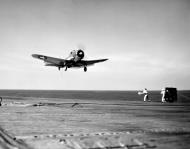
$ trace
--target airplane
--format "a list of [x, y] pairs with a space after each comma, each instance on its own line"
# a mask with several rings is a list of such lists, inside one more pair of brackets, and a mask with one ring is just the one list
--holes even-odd
[[83, 60], [84, 56], [84, 51], [80, 49], [76, 50], [74, 50], [70, 52], [70, 55], [66, 58], [64, 59], [51, 57], [43, 55], [36, 54], [32, 54], [32, 57], [42, 60], [45, 62], [45, 66], [51, 66], [58, 67], [58, 70], [60, 70], [60, 69], [65, 67], [65, 71], [67, 71], [68, 68], [79, 68], [83, 67], [84, 68], [84, 72], [88, 71], [87, 70], [87, 66], [90, 66], [96, 63], [103, 62], [109, 59], [105, 59], [89, 60]]

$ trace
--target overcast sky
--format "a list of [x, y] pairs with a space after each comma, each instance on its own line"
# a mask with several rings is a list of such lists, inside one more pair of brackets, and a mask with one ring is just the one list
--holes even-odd
[[[190, 0], [0, 0], [0, 89], [42, 89], [81, 90], [138, 90], [145, 87], [151, 90], [160, 89], [165, 86], [172, 86], [181, 89], [190, 89], [190, 5]], [[60, 71], [54, 67], [45, 67], [43, 62], [32, 58], [30, 54], [41, 54], [63, 58], [67, 57], [70, 51], [81, 47], [85, 49], [86, 59], [109, 58], [106, 62], [100, 63], [88, 68], [87, 73], [80, 69], [68, 69], [66, 73], [63, 69]]]

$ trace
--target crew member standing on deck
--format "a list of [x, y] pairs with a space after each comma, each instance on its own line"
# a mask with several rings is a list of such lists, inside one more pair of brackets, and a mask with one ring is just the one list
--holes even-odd
[[170, 94], [168, 90], [169, 89], [164, 88], [161, 90], [162, 98], [162, 102], [166, 102], [170, 101]]
[[145, 88], [142, 92], [138, 92], [139, 95], [144, 94], [144, 101], [150, 101], [149, 98], [148, 94], [148, 90]]
[[165, 97], [166, 91], [164, 87], [161, 91], [162, 97], [161, 101], [164, 102], [166, 102]]

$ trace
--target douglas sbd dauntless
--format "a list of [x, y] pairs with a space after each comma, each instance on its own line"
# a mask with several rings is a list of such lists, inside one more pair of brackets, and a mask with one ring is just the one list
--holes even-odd
[[42, 60], [45, 62], [45, 66], [53, 66], [58, 67], [59, 71], [60, 69], [65, 67], [65, 72], [67, 69], [68, 68], [75, 68], [79, 67], [77, 68], [83, 67], [85, 72], [87, 71], [87, 66], [93, 65], [93, 64], [101, 62], [108, 60], [109, 59], [105, 59], [89, 60], [83, 60], [84, 56], [84, 51], [80, 49], [76, 51], [76, 50], [71, 51], [70, 55], [68, 55], [70, 56], [64, 59], [51, 57], [43, 55], [33, 54], [32, 53], [32, 57]]

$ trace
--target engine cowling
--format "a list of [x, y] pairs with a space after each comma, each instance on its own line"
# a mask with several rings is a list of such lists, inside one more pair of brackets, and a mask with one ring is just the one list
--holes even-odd
[[84, 57], [84, 51], [80, 49], [77, 51], [77, 57], [79, 57], [79, 59], [83, 59]]

